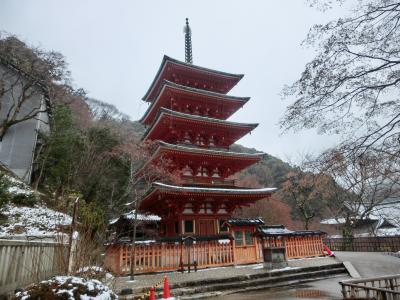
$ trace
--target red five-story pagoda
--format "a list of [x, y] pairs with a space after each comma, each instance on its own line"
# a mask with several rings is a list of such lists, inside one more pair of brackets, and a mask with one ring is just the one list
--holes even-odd
[[148, 127], [143, 139], [159, 141], [156, 149], [146, 166], [147, 168], [163, 159], [169, 159], [181, 175], [182, 185], [174, 185], [155, 182], [140, 202], [140, 211], [161, 216], [160, 236], [171, 237], [194, 236], [203, 240], [214, 239], [227, 234], [226, 222], [236, 208], [250, 205], [260, 199], [268, 198], [275, 189], [271, 188], [252, 189], [237, 187], [233, 180], [227, 179], [232, 175], [257, 162], [262, 158], [263, 153], [250, 154], [233, 152], [228, 149], [232, 144], [255, 128], [257, 124], [231, 122], [226, 120], [247, 102], [249, 98], [226, 95], [244, 76], [204, 68], [192, 64], [192, 57], [190, 29], [187, 21], [185, 29], [186, 62], [182, 62], [165, 56], [155, 77], [143, 100], [151, 104], [140, 121]]

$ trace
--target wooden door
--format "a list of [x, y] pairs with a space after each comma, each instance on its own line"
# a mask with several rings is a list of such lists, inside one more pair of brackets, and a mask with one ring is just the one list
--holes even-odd
[[205, 236], [210, 235], [214, 235], [215, 233], [215, 231], [214, 220], [199, 220], [199, 235]]
[[252, 237], [253, 230], [244, 230], [240, 228], [233, 231], [235, 239], [235, 264], [240, 264], [257, 263], [257, 254], [256, 239]]

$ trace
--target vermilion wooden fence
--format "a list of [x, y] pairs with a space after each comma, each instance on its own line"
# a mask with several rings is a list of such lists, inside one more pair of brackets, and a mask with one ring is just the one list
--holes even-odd
[[[207, 242], [198, 242], [190, 246], [186, 246], [181, 243], [165, 243], [159, 244], [137, 245], [135, 248], [135, 272], [140, 273], [144, 273], [160, 271], [178, 270], [182, 261], [185, 266], [189, 264], [193, 267], [195, 261], [198, 268], [214, 267], [226, 265], [230, 265], [234, 264], [232, 243], [221, 243], [217, 241], [209, 241]], [[121, 274], [126, 274], [130, 272], [131, 262], [131, 246], [127, 245], [114, 245], [107, 248], [106, 264], [116, 273]]]
[[346, 238], [328, 238], [324, 239], [324, 243], [333, 251], [348, 251], [371, 252], [396, 252], [400, 251], [400, 236], [392, 236], [388, 237], [368, 237]]
[[[263, 261], [262, 252], [262, 247], [281, 246], [286, 247], [286, 255], [288, 259], [308, 257], [324, 256], [321, 236], [293, 236], [295, 237], [275, 238], [267, 239], [263, 240], [255, 239], [253, 246], [235, 246], [235, 240], [222, 242], [216, 241], [199, 241], [190, 246], [186, 246], [182, 243], [162, 243], [140, 244], [135, 247], [135, 263], [134, 265], [136, 273], [145, 273], [180, 269], [181, 259], [185, 266], [192, 265], [196, 262], [198, 268], [202, 268], [224, 266], [238, 264], [243, 264], [258, 263]], [[115, 273], [120, 274], [129, 274], [131, 265], [131, 245], [115, 244], [107, 246], [105, 265]]]
[[293, 236], [282, 238], [270, 238], [264, 240], [264, 247], [286, 247], [286, 258], [291, 259], [309, 257], [324, 256], [321, 236], [309, 235], [311, 236]]

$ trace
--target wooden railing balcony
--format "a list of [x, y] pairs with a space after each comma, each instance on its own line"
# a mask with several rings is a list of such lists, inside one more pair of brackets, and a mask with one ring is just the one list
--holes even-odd
[[225, 186], [229, 186], [231, 187], [235, 185], [235, 180], [218, 178], [204, 177], [182, 176], [182, 178], [186, 184], [201, 184], [208, 185]]

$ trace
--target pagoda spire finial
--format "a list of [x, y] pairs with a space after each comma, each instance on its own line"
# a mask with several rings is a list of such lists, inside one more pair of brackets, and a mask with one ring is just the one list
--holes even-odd
[[186, 19], [186, 24], [184, 28], [185, 38], [185, 62], [191, 64], [193, 63], [192, 52], [191, 30], [191, 29], [189, 25], [189, 21], [187, 17]]

